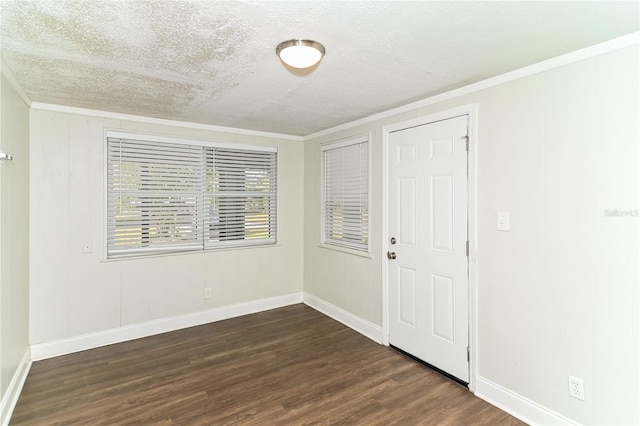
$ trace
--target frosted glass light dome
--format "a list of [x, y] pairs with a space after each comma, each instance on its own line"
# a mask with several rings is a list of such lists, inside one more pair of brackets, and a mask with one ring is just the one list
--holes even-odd
[[319, 43], [313, 40], [293, 39], [280, 43], [276, 48], [276, 53], [284, 63], [295, 68], [308, 68], [319, 62], [325, 54], [325, 48]]

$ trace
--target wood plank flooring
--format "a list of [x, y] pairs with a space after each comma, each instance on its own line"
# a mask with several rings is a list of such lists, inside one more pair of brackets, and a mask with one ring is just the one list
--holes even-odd
[[307, 306], [301, 304], [36, 362], [32, 366], [11, 421], [13, 425], [81, 424], [86, 425], [155, 424], [198, 425], [303, 425], [307, 424], [412, 425], [519, 425], [523, 423], [476, 397], [465, 388], [392, 349], [377, 344]]

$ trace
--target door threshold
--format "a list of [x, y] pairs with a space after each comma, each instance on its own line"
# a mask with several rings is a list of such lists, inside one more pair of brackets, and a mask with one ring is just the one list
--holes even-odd
[[408, 357], [429, 368], [444, 376], [453, 381], [467, 388], [468, 389], [469, 383], [462, 380], [442, 370], [407, 352], [389, 343], [389, 347]]

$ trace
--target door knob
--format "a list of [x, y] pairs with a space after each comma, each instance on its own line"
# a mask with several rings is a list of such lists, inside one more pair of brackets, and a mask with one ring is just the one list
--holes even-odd
[[396, 259], [396, 253], [394, 252], [387, 252], [387, 257], [392, 260]]

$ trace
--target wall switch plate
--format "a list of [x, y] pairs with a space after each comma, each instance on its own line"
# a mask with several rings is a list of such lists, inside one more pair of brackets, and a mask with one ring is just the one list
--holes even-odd
[[583, 380], [572, 376], [568, 376], [569, 394], [572, 397], [584, 401], [584, 385]]
[[82, 248], [83, 253], [92, 253], [92, 245], [90, 241], [83, 241], [83, 250]]
[[510, 216], [508, 212], [497, 212], [496, 217], [496, 229], [500, 231], [509, 231], [510, 229]]
[[207, 300], [211, 299], [212, 297], [212, 289], [210, 288], [204, 288], [204, 299]]

